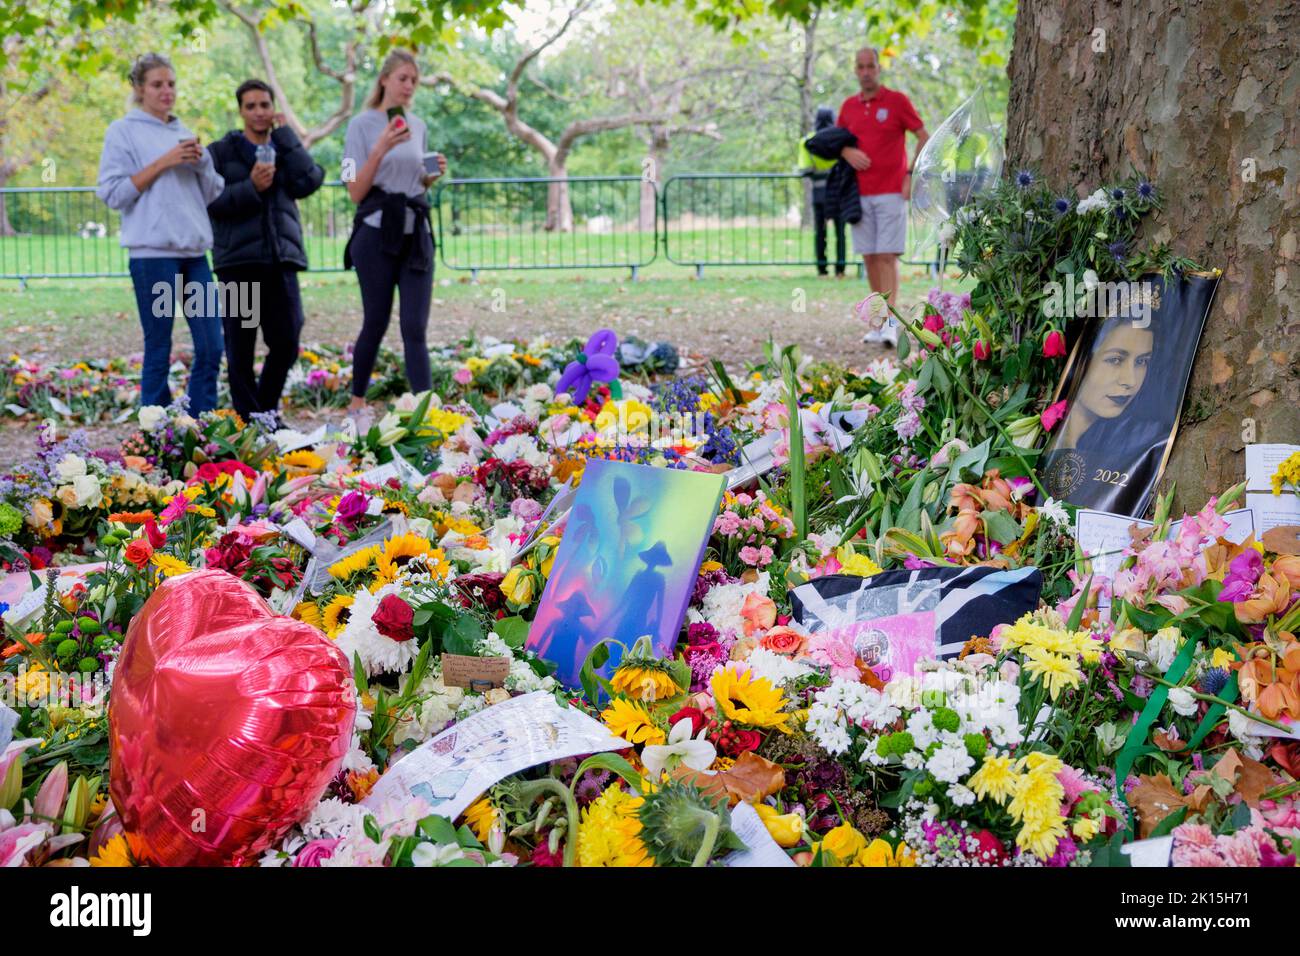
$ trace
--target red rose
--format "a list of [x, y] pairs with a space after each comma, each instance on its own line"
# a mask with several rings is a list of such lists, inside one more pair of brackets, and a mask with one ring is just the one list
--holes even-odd
[[779, 626], [768, 631], [759, 641], [760, 646], [777, 654], [793, 657], [804, 647], [805, 637], [789, 627]]
[[755, 751], [762, 744], [762, 736], [758, 731], [737, 729], [733, 728], [722, 747], [725, 754], [734, 758], [747, 751]]
[[1279, 740], [1274, 742], [1268, 751], [1269, 756], [1292, 777], [1300, 777], [1300, 742]]
[[190, 481], [190, 485], [197, 482], [210, 483], [216, 482], [222, 472], [218, 465], [212, 462], [206, 462], [198, 468], [194, 477]]
[[700, 709], [693, 707], [683, 707], [669, 717], [670, 726], [675, 725], [679, 720], [686, 719], [691, 721], [692, 729], [691, 737], [697, 736], [707, 723], [705, 716]]
[[1066, 356], [1065, 337], [1061, 331], [1052, 328], [1043, 339], [1042, 354], [1044, 358], [1057, 358]]
[[154, 551], [149, 541], [144, 538], [137, 538], [132, 540], [125, 550], [124, 558], [135, 566], [138, 570], [142, 570], [149, 562]]
[[405, 641], [413, 638], [413, 610], [407, 602], [395, 594], [384, 596], [372, 617], [372, 621], [379, 633], [396, 641]]

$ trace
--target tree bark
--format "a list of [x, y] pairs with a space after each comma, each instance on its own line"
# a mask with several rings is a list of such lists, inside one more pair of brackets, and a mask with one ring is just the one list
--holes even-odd
[[1165, 207], [1143, 226], [1147, 243], [1169, 242], [1174, 252], [1224, 271], [1201, 341], [1164, 485], [1177, 481], [1176, 507], [1193, 508], [1243, 478], [1244, 443], [1300, 441], [1300, 189], [1300, 66], [1300, 6], [1275, 0], [1260, 3], [1157, 0], [1020, 0], [1010, 66], [1007, 143], [1008, 171], [1034, 167], [1058, 188], [1094, 188], [1140, 170], [1155, 183]]

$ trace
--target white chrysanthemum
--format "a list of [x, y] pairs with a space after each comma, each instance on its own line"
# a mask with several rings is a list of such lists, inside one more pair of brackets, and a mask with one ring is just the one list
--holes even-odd
[[796, 680], [813, 672], [813, 668], [803, 663], [760, 647], [753, 650], [746, 660], [755, 678], [767, 678], [775, 687], [787, 682]]
[[906, 723], [906, 729], [912, 736], [917, 748], [923, 751], [938, 739], [938, 733], [933, 724], [931, 714], [928, 710], [922, 709], [916, 711], [909, 716]]
[[910, 675], [897, 675], [886, 686], [884, 692], [891, 703], [901, 708], [915, 708], [920, 706], [921, 700], [921, 686], [919, 681]]
[[946, 793], [949, 799], [957, 806], [965, 806], [973, 804], [976, 799], [975, 793], [967, 787], [958, 783], [954, 783], [947, 789]]
[[381, 634], [373, 623], [372, 618], [383, 597], [399, 590], [395, 584], [388, 584], [373, 594], [364, 588], [356, 592], [346, 625], [336, 638], [336, 644], [350, 662], [357, 654], [367, 675], [371, 676], [381, 673], [404, 672], [418, 654], [417, 642], [413, 639], [402, 641], [394, 640]]
[[951, 784], [956, 783], [972, 769], [974, 761], [963, 745], [950, 743], [940, 746], [926, 762], [925, 767], [938, 781]]
[[335, 797], [327, 797], [317, 804], [300, 826], [304, 837], [308, 840], [323, 838], [336, 838], [345, 836], [354, 829], [362, 829], [364, 817], [368, 811], [360, 805], [347, 803]]
[[922, 754], [914, 750], [906, 752], [902, 756], [902, 763], [905, 768], [909, 770], [915, 770], [921, 768], [924, 764], [924, 758]]
[[493, 450], [497, 457], [506, 463], [522, 460], [534, 467], [549, 466], [550, 460], [549, 455], [539, 449], [537, 442], [531, 435], [523, 434], [515, 434], [507, 437], [495, 445]]
[[769, 572], [760, 572], [754, 582], [719, 585], [710, 589], [705, 596], [700, 609], [692, 609], [687, 613], [691, 623], [708, 622], [722, 633], [736, 635], [743, 634], [744, 622], [741, 612], [746, 597], [752, 592], [767, 596], [769, 589]]

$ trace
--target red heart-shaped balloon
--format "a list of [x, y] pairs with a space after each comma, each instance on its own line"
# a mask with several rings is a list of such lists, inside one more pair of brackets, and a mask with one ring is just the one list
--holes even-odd
[[223, 571], [203, 570], [168, 578], [154, 591], [131, 622], [115, 669], [109, 708], [111, 759], [109, 791], [127, 832], [142, 840], [149, 862], [164, 865], [241, 865], [252, 861], [309, 812], [338, 771], [351, 740], [355, 716], [355, 690], [345, 655], [310, 624], [275, 615], [250, 585]]

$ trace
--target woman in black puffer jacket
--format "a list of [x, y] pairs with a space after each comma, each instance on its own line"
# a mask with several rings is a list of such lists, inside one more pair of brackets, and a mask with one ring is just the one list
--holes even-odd
[[[298, 355], [299, 335], [304, 320], [297, 274], [308, 267], [296, 199], [306, 198], [320, 187], [325, 173], [274, 109], [271, 89], [260, 80], [248, 80], [235, 91], [245, 129], [232, 131], [209, 147], [216, 168], [226, 181], [222, 194], [207, 207], [214, 232], [213, 267], [222, 283], [239, 283], [240, 302], [256, 306], [245, 315], [223, 314], [230, 387], [234, 409], [246, 422], [252, 413], [277, 413], [285, 380]], [[254, 378], [253, 363], [259, 326], [269, 351], [259, 380]], [[233, 301], [229, 290], [224, 301]]]

